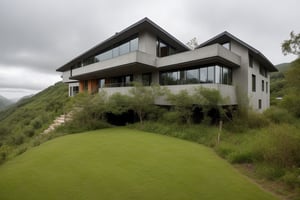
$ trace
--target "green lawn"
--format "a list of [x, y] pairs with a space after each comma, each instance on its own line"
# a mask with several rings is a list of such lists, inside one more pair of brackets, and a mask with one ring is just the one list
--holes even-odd
[[26, 199], [31, 200], [44, 199], [83, 199], [88, 200], [92, 199], [115, 200], [137, 199], [162, 200], [191, 200], [195, 199], [214, 200], [220, 199], [239, 200], [247, 199], [260, 200], [276, 199], [270, 194], [262, 190], [239, 173], [225, 161], [220, 158], [210, 149], [198, 144], [170, 137], [122, 128], [112, 128], [80, 134], [70, 135], [54, 139], [32, 149], [0, 166], [0, 199], [6, 200], [13, 199]]

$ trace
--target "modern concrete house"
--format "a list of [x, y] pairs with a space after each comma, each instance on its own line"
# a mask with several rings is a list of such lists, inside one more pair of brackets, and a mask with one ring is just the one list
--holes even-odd
[[[246, 102], [257, 111], [262, 111], [269, 107], [270, 91], [270, 72], [278, 71], [273, 64], [259, 51], [227, 32], [224, 32], [203, 43], [193, 50], [190, 49], [177, 39], [147, 18], [145, 18], [121, 31], [94, 47], [73, 59], [56, 70], [63, 73], [63, 82], [68, 83], [69, 87], [69, 95], [72, 96], [79, 92], [86, 91], [93, 93], [97, 92], [101, 90], [106, 90], [108, 94], [112, 94], [116, 92], [126, 93], [132, 84], [132, 82], [140, 82], [147, 86], [154, 84], [158, 84], [169, 88], [171, 92], [175, 93], [183, 89], [191, 91], [196, 87], [200, 86], [219, 90], [222, 96], [229, 98], [228, 105], [236, 105], [240, 103]], [[158, 100], [156, 104], [167, 104], [167, 102]], [[238, 101], [243, 98], [245, 101]]]

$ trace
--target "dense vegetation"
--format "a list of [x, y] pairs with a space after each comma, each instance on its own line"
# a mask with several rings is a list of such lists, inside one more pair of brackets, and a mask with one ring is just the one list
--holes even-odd
[[29, 98], [22, 99], [22, 100], [7, 109], [0, 112], [0, 164], [8, 156], [15, 151], [23, 151], [28, 142], [30, 142], [35, 135], [38, 135], [51, 124], [55, 117], [59, 115], [64, 112], [64, 107], [69, 99], [67, 98], [68, 93], [67, 91], [68, 89], [66, 85], [62, 83], [58, 83]]
[[211, 200], [221, 200], [225, 199], [238, 200], [242, 199], [255, 200], [272, 200], [276, 198], [261, 189], [256, 185], [240, 174], [226, 162], [218, 157], [212, 150], [204, 146], [178, 139], [125, 128], [112, 128], [61, 137], [50, 141], [30, 150], [14, 159], [0, 166], [0, 198], [5, 200], [18, 199], [30, 200], [41, 199], [45, 200], [50, 199], [70, 199], [75, 200], [79, 199], [132, 200], [152, 200], [156, 199], [173, 200], [196, 200], [200, 199]]

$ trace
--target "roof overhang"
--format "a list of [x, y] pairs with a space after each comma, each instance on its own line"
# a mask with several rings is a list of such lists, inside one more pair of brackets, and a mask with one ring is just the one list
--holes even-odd
[[97, 45], [80, 55], [70, 61], [57, 69], [56, 71], [62, 72], [70, 69], [72, 65], [84, 59], [94, 56], [100, 52], [104, 51], [116, 44], [117, 44], [131, 37], [133, 37], [143, 31], [147, 31], [153, 33], [164, 41], [168, 43], [175, 48], [180, 52], [186, 51], [190, 49], [189, 48], [170, 34], [159, 26], [147, 18], [144, 18], [120, 32], [118, 32], [114, 35]]
[[222, 33], [199, 45], [196, 49], [200, 48], [213, 44], [217, 43], [222, 44], [233, 40], [234, 41], [245, 47], [249, 50], [249, 53], [269, 71], [271, 72], [275, 72], [278, 71], [276, 67], [258, 50], [249, 45], [243, 41], [239, 39], [233, 35], [226, 31]]

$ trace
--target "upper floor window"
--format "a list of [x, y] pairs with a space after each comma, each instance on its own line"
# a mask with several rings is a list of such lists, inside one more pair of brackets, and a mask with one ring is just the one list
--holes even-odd
[[256, 77], [253, 73], [252, 75], [252, 91], [255, 92], [256, 90]]
[[157, 57], [162, 57], [174, 54], [176, 51], [176, 49], [175, 49], [166, 43], [162, 41], [159, 38], [157, 41]]
[[260, 74], [264, 76], [265, 77], [267, 77], [267, 70], [262, 66], [259, 67]]
[[135, 38], [130, 40], [114, 47], [107, 50], [95, 56], [90, 57], [83, 60], [82, 62], [82, 66], [84, 66], [92, 64], [96, 62], [99, 62], [114, 58], [131, 52], [139, 50], [138, 49], [138, 37]]
[[253, 57], [250, 53], [249, 55], [249, 65], [252, 69], [253, 67]]
[[231, 50], [231, 46], [230, 42], [227, 42], [220, 45], [224, 46], [223, 47], [229, 50]]
[[160, 84], [163, 85], [169, 85], [188, 84], [207, 83], [211, 83], [226, 84], [231, 85], [232, 83], [232, 70], [229, 68], [221, 66], [215, 65], [217, 66], [211, 66], [196, 68], [187, 69], [178, 71], [173, 71], [161, 72], [160, 75]]
[[262, 92], [264, 92], [264, 81], [263, 79], [261, 85], [262, 83], [261, 87], [262, 85]]

